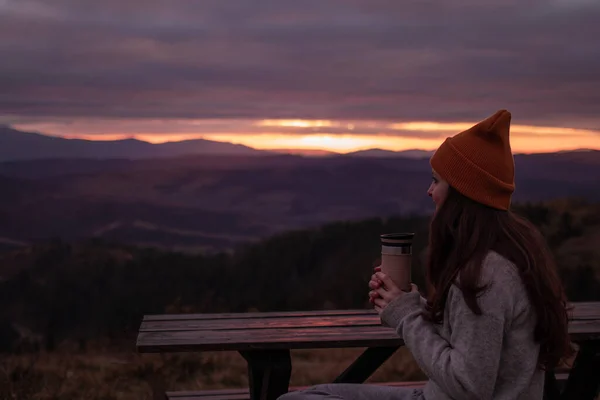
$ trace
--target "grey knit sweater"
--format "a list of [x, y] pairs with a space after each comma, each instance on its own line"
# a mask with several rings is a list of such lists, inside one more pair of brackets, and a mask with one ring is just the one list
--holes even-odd
[[397, 330], [423, 371], [430, 378], [423, 391], [427, 400], [443, 400], [447, 399], [464, 400], [474, 399], [481, 400], [531, 400], [543, 399], [544, 373], [536, 367], [540, 347], [534, 342], [533, 333], [536, 319], [518, 272], [513, 264], [495, 252], [491, 252], [484, 261], [481, 279], [490, 286], [479, 295], [478, 302], [484, 315], [476, 316], [467, 306], [460, 290], [454, 284], [449, 292], [442, 324], [437, 325], [427, 321], [420, 314], [423, 308], [423, 301], [417, 292], [408, 293], [390, 303], [383, 311], [381, 317], [383, 323]]

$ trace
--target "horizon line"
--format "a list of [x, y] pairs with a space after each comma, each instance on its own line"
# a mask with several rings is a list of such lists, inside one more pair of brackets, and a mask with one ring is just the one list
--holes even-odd
[[[253, 132], [241, 129], [236, 133], [231, 133], [232, 127], [228, 125], [229, 131], [220, 126], [212, 130], [217, 133], [196, 133], [192, 130], [211, 129], [213, 125], [201, 127], [202, 122], [189, 122], [192, 126], [182, 126], [190, 130], [186, 132], [177, 122], [173, 120], [173, 132], [163, 133], [169, 125], [160, 130], [146, 129], [146, 134], [141, 128], [134, 133], [99, 133], [93, 122], [88, 126], [94, 133], [77, 133], [72, 131], [74, 127], [61, 124], [35, 123], [13, 124], [8, 123], [0, 124], [14, 130], [51, 137], [99, 142], [114, 142], [132, 140], [155, 145], [200, 140], [240, 145], [257, 150], [277, 152], [327, 152], [335, 154], [345, 154], [369, 150], [378, 150], [394, 152], [415, 151], [434, 152], [446, 137], [472, 126], [467, 123], [449, 123], [415, 122], [385, 124], [398, 133], [379, 133], [366, 121], [362, 127], [337, 121], [305, 120], [265, 120], [252, 122], [245, 128], [268, 127], [278, 127], [291, 128], [287, 131]], [[527, 126], [515, 124], [511, 128], [511, 146], [514, 154], [554, 153], [564, 151], [600, 150], [600, 132], [585, 129]], [[350, 132], [342, 131], [322, 133], [317, 130], [326, 126], [332, 129], [337, 126], [347, 126]], [[565, 146], [563, 138], [569, 138], [570, 146]], [[217, 121], [217, 123], [231, 124], [231, 121]], [[548, 142], [549, 137], [556, 139]]]

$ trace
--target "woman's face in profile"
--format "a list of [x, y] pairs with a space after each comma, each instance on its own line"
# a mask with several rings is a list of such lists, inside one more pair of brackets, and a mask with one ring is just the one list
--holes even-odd
[[427, 193], [432, 199], [435, 205], [437, 211], [443, 203], [447, 196], [449, 186], [447, 182], [441, 178], [441, 176], [434, 170], [432, 170], [432, 181]]

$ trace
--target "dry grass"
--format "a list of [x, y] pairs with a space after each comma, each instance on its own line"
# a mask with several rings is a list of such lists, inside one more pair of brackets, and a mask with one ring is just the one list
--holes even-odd
[[[236, 352], [221, 352], [141, 355], [133, 352], [118, 352], [94, 351], [79, 354], [68, 349], [63, 349], [59, 352], [6, 356], [0, 360], [0, 400], [73, 400], [77, 399], [104, 400], [153, 400], [153, 392], [162, 393], [166, 390], [180, 390], [234, 388], [248, 387], [246, 361]], [[292, 352], [293, 371], [291, 381], [291, 386], [301, 386], [333, 381], [364, 349], [327, 349], [323, 350], [300, 350]], [[426, 380], [406, 348], [402, 348], [377, 370], [369, 380], [371, 382]]]
[[[49, 400], [54, 399], [69, 400], [76, 399], [112, 400], [152, 399], [152, 391], [247, 387], [247, 368], [245, 360], [236, 352], [224, 352], [140, 355], [135, 353], [92, 351], [80, 354], [64, 349], [59, 352], [9, 356], [3, 358], [0, 367], [0, 400], [31, 399]], [[340, 374], [364, 349], [328, 349], [324, 350], [305, 350], [292, 352], [293, 371], [291, 385], [308, 385], [330, 381]], [[371, 377], [370, 381], [415, 380], [424, 378], [406, 349], [402, 349], [392, 357]]]

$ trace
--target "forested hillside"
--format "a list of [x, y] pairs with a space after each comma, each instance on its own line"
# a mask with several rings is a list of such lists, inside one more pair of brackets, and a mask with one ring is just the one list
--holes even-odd
[[[428, 217], [400, 218], [392, 217], [388, 219], [371, 219], [358, 222], [338, 222], [325, 225], [318, 229], [293, 231], [275, 236], [258, 244], [240, 248], [236, 252], [213, 255], [194, 255], [131, 247], [95, 241], [75, 244], [56, 242], [2, 254], [0, 262], [2, 281], [0, 285], [3, 307], [1, 313], [1, 349], [11, 351], [32, 339], [41, 347], [51, 350], [64, 340], [75, 340], [83, 346], [88, 339], [109, 338], [114, 344], [132, 341], [143, 314], [186, 311], [209, 312], [358, 308], [370, 307], [367, 301], [367, 282], [380, 251], [378, 238], [381, 233], [406, 231], [415, 232], [413, 274], [415, 282], [423, 287], [423, 263], [428, 231]], [[553, 249], [571, 300], [600, 300], [600, 205], [571, 201], [560, 201], [549, 204], [527, 204], [516, 207], [516, 211], [526, 216], [539, 226]]]
[[[317, 229], [291, 231], [229, 253], [202, 256], [133, 247], [103, 242], [68, 243], [57, 241], [0, 254], [0, 349], [3, 361], [0, 377], [0, 399], [74, 399], [116, 400], [151, 399], [154, 385], [159, 381], [172, 390], [183, 390], [247, 386], [246, 362], [234, 352], [147, 355], [135, 353], [135, 336], [143, 315], [153, 313], [250, 311], [352, 308], [367, 308], [367, 282], [380, 251], [378, 237], [380, 233], [408, 231], [415, 232], [414, 280], [423, 288], [423, 261], [429, 221], [426, 217], [393, 218], [331, 223]], [[541, 228], [554, 251], [570, 300], [600, 300], [600, 205], [573, 201], [559, 201], [546, 204], [525, 204], [514, 208]], [[329, 381], [343, 371], [360, 353], [361, 349], [301, 350], [292, 352], [294, 367], [291, 385], [306, 385]], [[401, 349], [371, 377], [372, 381], [424, 379], [408, 349]]]

